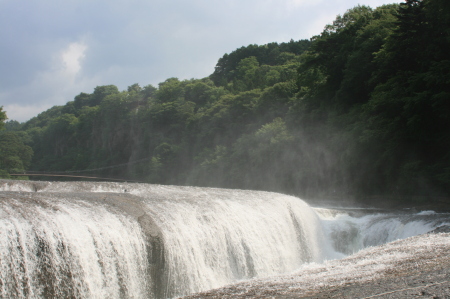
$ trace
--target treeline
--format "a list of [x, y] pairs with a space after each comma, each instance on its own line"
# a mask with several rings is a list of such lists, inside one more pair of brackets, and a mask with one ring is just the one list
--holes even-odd
[[370, 196], [450, 196], [450, 3], [446, 0], [408, 0], [401, 4], [384, 5], [375, 9], [365, 6], [354, 7], [325, 27], [324, 31], [313, 39], [243, 47], [219, 59], [213, 74], [203, 79], [179, 80], [173, 77], [154, 87], [135, 84], [120, 92], [115, 85], [99, 86], [90, 94], [82, 92], [64, 106], [55, 106], [23, 124], [12, 121], [6, 122], [6, 129], [0, 135], [0, 151], [4, 148], [4, 140], [13, 136], [28, 154], [21, 158], [22, 165], [0, 162], [3, 176], [18, 170], [67, 171], [85, 170], [98, 176], [117, 177], [153, 183], [226, 187], [277, 191], [308, 197], [322, 197], [331, 196], [364, 198]]

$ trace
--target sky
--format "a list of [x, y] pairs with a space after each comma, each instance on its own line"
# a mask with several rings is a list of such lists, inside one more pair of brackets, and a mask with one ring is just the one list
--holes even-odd
[[243, 46], [304, 39], [320, 34], [326, 24], [331, 23], [338, 15], [359, 4], [375, 8], [383, 4], [398, 3], [402, 0], [63, 0], [0, 0], [0, 103], [9, 119], [23, 122], [56, 105], [63, 105], [82, 92], [92, 93], [96, 86], [114, 84], [121, 90], [126, 90], [128, 86], [138, 83], [141, 87], [151, 84], [155, 86], [169, 78], [176, 77], [180, 79], [203, 78], [212, 74], [219, 58]]

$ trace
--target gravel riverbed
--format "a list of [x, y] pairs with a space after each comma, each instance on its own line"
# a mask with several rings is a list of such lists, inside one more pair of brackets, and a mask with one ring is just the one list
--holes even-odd
[[347, 298], [450, 298], [450, 234], [447, 227], [435, 232], [396, 241], [376, 247], [367, 248], [340, 260], [332, 260], [319, 264], [307, 264], [293, 273], [269, 278], [248, 280], [213, 290], [191, 295], [183, 298]]

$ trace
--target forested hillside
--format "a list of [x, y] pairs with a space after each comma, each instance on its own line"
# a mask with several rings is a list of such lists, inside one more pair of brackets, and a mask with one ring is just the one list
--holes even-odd
[[[397, 196], [405, 199], [414, 196], [450, 196], [450, 2], [446, 0], [408, 0], [404, 3], [381, 6], [375, 9], [365, 6], [357, 6], [340, 15], [319, 35], [307, 40], [242, 47], [220, 58], [213, 74], [206, 78], [181, 81], [172, 77], [156, 86], [135, 84], [120, 92], [115, 85], [97, 86], [91, 94], [82, 92], [64, 106], [55, 106], [23, 124], [9, 120], [0, 134], [1, 175], [26, 170], [71, 172], [106, 177], [116, 177], [152, 183], [226, 187], [278, 191], [308, 198], [318, 197], [367, 198], [371, 196]], [[22, 163], [13, 167], [6, 160], [7, 143], [14, 139], [22, 156], [15, 154]]]

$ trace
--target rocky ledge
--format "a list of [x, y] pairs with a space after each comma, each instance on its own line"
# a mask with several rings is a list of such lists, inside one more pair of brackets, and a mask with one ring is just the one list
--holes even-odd
[[368, 248], [341, 260], [333, 260], [320, 264], [308, 264], [292, 274], [263, 279], [255, 279], [192, 295], [184, 298], [450, 298], [450, 239], [449, 226], [441, 228], [435, 232], [400, 240], [380, 246]]

